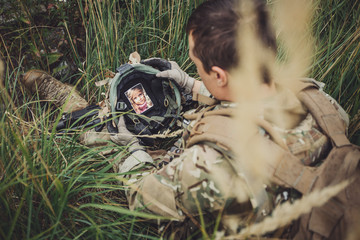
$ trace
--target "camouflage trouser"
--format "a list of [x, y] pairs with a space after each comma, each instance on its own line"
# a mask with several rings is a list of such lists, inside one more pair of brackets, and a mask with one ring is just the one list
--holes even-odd
[[41, 70], [30, 70], [23, 75], [22, 82], [30, 92], [38, 94], [40, 99], [50, 101], [54, 103], [58, 107], [63, 107], [65, 112], [70, 112], [83, 109], [88, 106], [88, 102], [82, 97], [80, 95], [78, 91], [76, 91], [75, 87], [70, 85], [65, 84], [59, 81], [46, 72]]
[[[46, 72], [41, 70], [30, 70], [23, 75], [22, 82], [29, 91], [34, 94], [37, 94], [41, 100], [45, 100], [50, 101], [58, 107], [63, 107], [64, 112], [71, 112], [83, 109], [88, 106], [88, 103], [73, 86], [63, 83], [56, 79]], [[88, 146], [95, 146], [102, 145], [106, 144], [106, 141], [110, 141], [110, 135], [105, 127], [101, 132], [97, 132], [93, 129], [86, 132], [81, 135], [80, 138], [81, 143]]]
[[230, 163], [217, 151], [205, 145], [197, 145], [185, 150], [179, 157], [175, 159], [158, 171], [141, 172], [133, 174], [128, 180], [124, 179], [125, 185], [129, 186], [127, 192], [130, 209], [138, 209], [158, 215], [180, 220], [190, 215], [194, 216], [200, 213], [220, 211], [220, 212], [235, 200], [247, 202], [244, 205], [248, 206], [248, 200], [244, 180], [236, 174]]

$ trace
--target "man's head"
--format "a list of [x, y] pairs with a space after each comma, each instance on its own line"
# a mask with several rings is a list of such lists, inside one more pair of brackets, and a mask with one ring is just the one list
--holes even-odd
[[[240, 21], [244, 21], [241, 17], [238, 4], [241, 1], [231, 0], [208, 0], [202, 4], [193, 12], [188, 21], [186, 29], [189, 39], [189, 53], [190, 57], [194, 62], [198, 69], [199, 74], [208, 90], [216, 97], [216, 91], [220, 91], [219, 87], [227, 86], [227, 80], [230, 69], [240, 65], [242, 61], [246, 61], [246, 59], [241, 59], [241, 53], [237, 49], [237, 32]], [[270, 26], [268, 18], [268, 14], [266, 10], [265, 1], [261, 0], [253, 0], [255, 8], [255, 14], [256, 18], [255, 22], [256, 32], [259, 38], [266, 48], [270, 48], [276, 54], [276, 42], [274, 34]], [[261, 69], [264, 73], [263, 82], [270, 85], [271, 79], [268, 75], [268, 71]], [[215, 81], [210, 81], [212, 77]]]
[[236, 49], [236, 38], [237, 24], [239, 17], [235, 7], [235, 0], [209, 0], [200, 5], [192, 14], [189, 19], [186, 29], [187, 34], [192, 36], [195, 45], [193, 51], [193, 55], [201, 60], [206, 73], [210, 72], [212, 66], [218, 66], [225, 70], [228, 70], [232, 67], [236, 66], [238, 59]]

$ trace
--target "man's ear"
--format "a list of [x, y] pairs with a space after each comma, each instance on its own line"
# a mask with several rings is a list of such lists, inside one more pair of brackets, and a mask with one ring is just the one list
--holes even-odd
[[216, 79], [216, 83], [218, 87], [223, 87], [227, 86], [228, 82], [228, 75], [227, 71], [217, 66], [212, 66], [211, 69], [212, 73], [213, 71], [214, 76]]

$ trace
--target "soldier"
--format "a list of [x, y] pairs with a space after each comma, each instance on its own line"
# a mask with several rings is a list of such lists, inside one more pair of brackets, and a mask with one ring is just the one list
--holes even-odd
[[[209, 102], [209, 95], [218, 101], [214, 105], [196, 110], [194, 114], [184, 115], [191, 121], [182, 140], [181, 151], [168, 157], [172, 161], [157, 171], [148, 166], [153, 160], [140, 144], [136, 137], [127, 131], [123, 120], [119, 121], [119, 134], [110, 137], [113, 141], [122, 145], [128, 145], [131, 155], [123, 161], [116, 161], [119, 173], [124, 174], [125, 182], [129, 187], [126, 193], [130, 208], [144, 211], [182, 221], [186, 218], [209, 212], [222, 214], [222, 225], [229, 234], [252, 222], [259, 221], [270, 212], [275, 201], [283, 192], [285, 187], [292, 187], [301, 193], [309, 192], [317, 178], [306, 166], [318, 164], [330, 150], [330, 138], [323, 131], [313, 116], [296, 95], [296, 93], [276, 83], [265, 65], [259, 68], [263, 77], [258, 90], [263, 103], [262, 115], [258, 121], [259, 133], [265, 142], [272, 139], [270, 155], [276, 156], [267, 168], [273, 186], [272, 197], [268, 199], [265, 189], [256, 192], [248, 191], [252, 173], [239, 171], [234, 155], [235, 139], [233, 128], [236, 124], [231, 118], [231, 110], [235, 107], [233, 93], [230, 88], [231, 81], [237, 81], [232, 76], [231, 71], [245, 61], [237, 51], [236, 36], [239, 23], [246, 24], [246, 19], [240, 17], [237, 4], [240, 1], [228, 0], [213, 0], [204, 2], [192, 14], [186, 27], [189, 43], [189, 55], [197, 68], [201, 82], [189, 77], [175, 62], [171, 62], [172, 69], [157, 74], [157, 76], [173, 78], [187, 92], [192, 92], [194, 99], [205, 99]], [[260, 42], [275, 58], [277, 52], [276, 39], [270, 25], [265, 3], [261, 0], [253, 1], [256, 32]], [[329, 100], [320, 92], [321, 101], [331, 102], [339, 110], [332, 115], [337, 121], [330, 123], [338, 126], [344, 137], [348, 123], [347, 115], [335, 101]], [[320, 84], [316, 81], [308, 79], [306, 86]], [[284, 162], [289, 153], [293, 156], [294, 161]], [[149, 171], [135, 171], [143, 167]], [[236, 219], [232, 227], [231, 218]], [[282, 116], [282, 121], [278, 121], [278, 116]], [[288, 163], [288, 168], [280, 168]], [[277, 116], [273, 115], [275, 107]], [[329, 227], [326, 231], [332, 231]], [[344, 145], [349, 143], [345, 140]]]
[[[127, 130], [122, 116], [118, 124], [118, 133], [110, 136], [112, 141], [122, 146], [128, 146], [129, 156], [124, 159], [120, 156], [112, 162], [127, 187], [126, 194], [130, 209], [143, 211], [180, 221], [207, 213], [222, 215], [223, 227], [230, 233], [238, 230], [237, 228], [259, 220], [270, 212], [274, 201], [267, 197], [265, 190], [254, 193], [249, 190], [249, 173], [240, 172], [235, 162], [234, 150], [232, 126], [236, 124], [232, 119], [232, 111], [236, 106], [230, 86], [230, 81], [235, 81], [230, 72], [243, 61], [236, 48], [236, 35], [239, 22], [246, 21], [240, 17], [235, 0], [209, 0], [200, 5], [189, 18], [186, 30], [189, 42], [189, 56], [196, 65], [201, 81], [195, 80], [179, 68], [175, 62], [171, 62], [172, 69], [157, 73], [158, 77], [171, 77], [188, 93], [192, 92], [194, 99], [203, 100], [212, 105], [202, 107], [184, 116], [191, 121], [181, 141], [182, 145], [174, 152], [169, 152], [165, 159], [171, 159], [161, 169], [153, 168], [154, 160], [140, 143], [137, 137]], [[273, 102], [263, 106], [263, 115], [259, 124], [259, 134], [267, 142], [269, 138], [299, 159], [296, 164], [303, 163], [307, 165], [318, 163], [322, 156], [328, 153], [331, 141], [322, 131], [313, 117], [292, 91], [276, 85], [267, 68], [261, 69], [263, 78], [259, 89], [259, 93], [264, 102]], [[276, 40], [268, 22], [268, 16], [264, 1], [254, 1], [258, 36], [264, 47], [276, 55]], [[277, 106], [277, 112], [286, 117], [287, 121], [277, 121], [271, 113], [273, 105]], [[283, 181], [280, 175], [280, 180], [275, 178], [270, 179], [281, 187], [294, 186]], [[274, 172], [275, 162], [269, 167], [270, 177]], [[236, 222], [235, 227], [231, 227], [230, 219], [235, 216]], [[280, 192], [274, 192], [275, 197]]]
[[[262, 192], [252, 199], [239, 204], [238, 200], [248, 199], [247, 184], [243, 177], [237, 173], [236, 168], [220, 144], [212, 144], [207, 141], [196, 141], [197, 131], [203, 116], [219, 110], [228, 110], [234, 107], [234, 97], [229, 84], [233, 80], [230, 73], [243, 59], [239, 59], [236, 47], [236, 40], [237, 22], [241, 20], [237, 11], [236, 1], [230, 0], [216, 0], [205, 2], [194, 11], [189, 20], [186, 28], [189, 38], [189, 55], [195, 64], [202, 82], [195, 80], [182, 71], [176, 63], [172, 62], [172, 69], [157, 74], [157, 76], [174, 78], [187, 92], [192, 92], [196, 99], [200, 99], [199, 95], [208, 95], [207, 91], [219, 102], [210, 108], [205, 108], [197, 111], [188, 127], [189, 134], [183, 140], [184, 144], [182, 153], [173, 158], [171, 162], [159, 170], [155, 170], [144, 173], [126, 174], [138, 168], [153, 162], [150, 156], [139, 143], [136, 137], [127, 131], [123, 121], [119, 121], [119, 134], [112, 136], [112, 140], [121, 145], [130, 145], [131, 155], [124, 161], [118, 162], [119, 173], [125, 174], [128, 180], [124, 182], [130, 186], [127, 192], [130, 209], [141, 209], [148, 212], [177, 219], [182, 221], [188, 216], [198, 215], [202, 212], [225, 212], [224, 222], [227, 217], [226, 212], [236, 216], [246, 213], [254, 219], [260, 219], [259, 214], [252, 214], [255, 208], [264, 215], [268, 214], [270, 210], [270, 204]], [[305, 162], [318, 157], [327, 150], [328, 138], [318, 130], [315, 122], [297, 99], [294, 94], [289, 91], [276, 89], [274, 81], [265, 73], [261, 86], [263, 99], [272, 97], [284, 110], [291, 113], [292, 124], [287, 123], [277, 129], [291, 129], [281, 130], [278, 134], [288, 141], [289, 148], [295, 155], [300, 156]], [[258, 29], [264, 33], [259, 36], [264, 45], [276, 54], [276, 41], [269, 24], [258, 23], [264, 29]], [[231, 126], [226, 126], [226, 118], [224, 122], [217, 122], [224, 125], [213, 126], [231, 134]], [[255, 1], [257, 5], [256, 9], [267, 17], [264, 3], [260, 1]], [[309, 149], [300, 148], [297, 144], [300, 140], [313, 147]], [[306, 126], [299, 135], [299, 127]], [[250, 204], [257, 200], [257, 205]]]

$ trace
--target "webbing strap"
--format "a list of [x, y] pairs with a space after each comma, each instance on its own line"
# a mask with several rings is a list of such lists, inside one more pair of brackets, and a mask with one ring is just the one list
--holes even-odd
[[278, 164], [275, 168], [274, 177], [287, 185], [289, 185], [293, 188], [302, 193], [305, 194], [309, 193], [312, 189], [318, 177], [317, 173], [313, 168], [305, 166], [294, 156], [288, 152], [279, 147], [277, 148], [285, 152]]
[[313, 116], [316, 120], [320, 127], [331, 139], [336, 146], [339, 147], [351, 144], [346, 135], [346, 128], [345, 124], [339, 116], [339, 114], [334, 105], [330, 103], [328, 99], [319, 91], [315, 88], [312, 87], [302, 90], [298, 95], [300, 99], [305, 105], [309, 110]]
[[184, 117], [185, 118], [189, 120], [199, 120], [204, 117], [209, 116], [225, 116], [229, 117], [233, 116], [234, 112], [234, 110], [230, 108], [225, 108], [213, 110], [214, 106], [208, 106], [208, 107], [203, 110], [203, 111], [196, 113], [186, 114], [185, 112]]
[[126, 64], [128, 63], [124, 64], [117, 68], [116, 71], [121, 75], [122, 75], [127, 72], [131, 69], [133, 69], [132, 65], [130, 64]]
[[213, 105], [219, 102], [218, 101], [218, 100], [199, 94], [195, 93], [194, 92], [192, 97], [194, 101], [197, 101], [204, 104], [209, 105]]
[[265, 142], [266, 140], [273, 152], [272, 153], [273, 156], [276, 156], [281, 160], [273, 162], [268, 160], [269, 167], [273, 170], [273, 180], [281, 185], [289, 186], [295, 189], [303, 194], [309, 193], [312, 189], [318, 177], [318, 174], [315, 170], [315, 168], [304, 166], [299, 159], [290, 153], [289, 151], [282, 148], [271, 140], [270, 139], [262, 138]]

